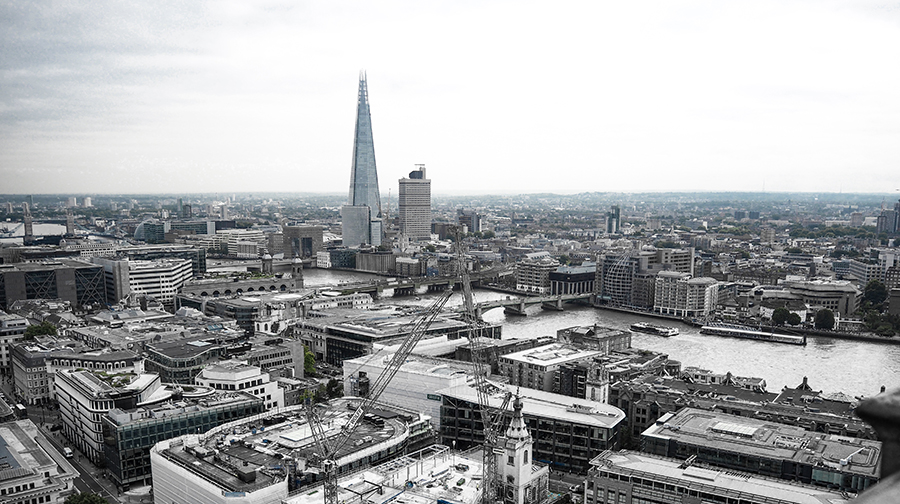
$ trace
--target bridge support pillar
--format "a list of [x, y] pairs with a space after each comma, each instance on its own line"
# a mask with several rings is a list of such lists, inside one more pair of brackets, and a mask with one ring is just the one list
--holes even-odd
[[525, 310], [526, 306], [525, 300], [523, 298], [518, 305], [519, 306], [514, 305], [506, 306], [503, 311], [508, 314], [514, 315], [525, 316], [527, 315]]
[[545, 310], [558, 311], [564, 311], [563, 307], [563, 303], [561, 298], [551, 301], [546, 301], [541, 303], [541, 308]]
[[393, 297], [412, 296], [415, 292], [415, 287], [396, 287], [394, 290]]

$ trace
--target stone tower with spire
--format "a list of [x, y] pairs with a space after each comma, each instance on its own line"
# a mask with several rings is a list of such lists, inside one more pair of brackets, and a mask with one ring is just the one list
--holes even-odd
[[542, 504], [549, 501], [549, 467], [541, 464], [535, 464], [532, 459], [533, 453], [533, 439], [528, 430], [523, 415], [523, 403], [517, 394], [513, 404], [513, 417], [505, 434], [500, 443], [503, 453], [497, 452], [496, 473], [500, 493], [497, 500], [506, 504]]

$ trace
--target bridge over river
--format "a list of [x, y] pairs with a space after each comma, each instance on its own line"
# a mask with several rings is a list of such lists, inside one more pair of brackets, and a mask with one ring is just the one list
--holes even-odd
[[499, 307], [503, 307], [505, 312], [511, 314], [525, 316], [527, 306], [540, 304], [543, 309], [559, 311], [563, 311], [563, 304], [569, 302], [581, 302], [585, 303], [590, 301], [591, 293], [583, 293], [581, 294], [572, 294], [541, 296], [516, 297], [508, 296], [507, 299], [483, 302], [476, 304], [476, 313], [480, 318], [484, 311]]
[[[392, 290], [395, 297], [415, 295], [420, 288], [426, 288], [428, 292], [439, 292], [449, 288], [454, 288], [459, 281], [457, 275], [394, 279], [347, 284], [341, 284], [333, 288], [343, 294], [360, 293], [368, 293], [374, 297], [386, 290]], [[564, 303], [575, 302], [589, 302], [591, 293], [577, 294], [530, 296], [510, 295], [505, 299], [476, 303], [476, 311], [479, 317], [486, 311], [503, 306], [506, 313], [525, 316], [526, 307], [540, 303], [543, 309], [562, 311]], [[494, 268], [471, 273], [470, 278], [473, 287], [491, 288], [485, 284], [498, 281], [501, 277], [513, 274], [512, 270], [504, 268]]]

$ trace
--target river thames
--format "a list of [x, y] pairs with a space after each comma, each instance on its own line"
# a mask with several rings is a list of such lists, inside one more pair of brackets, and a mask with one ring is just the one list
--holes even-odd
[[[884, 384], [888, 389], [900, 386], [900, 345], [871, 343], [820, 337], [809, 337], [807, 347], [703, 335], [696, 328], [676, 322], [656, 322], [676, 326], [681, 334], [668, 338], [633, 332], [632, 346], [665, 353], [682, 363], [682, 367], [695, 366], [721, 373], [729, 371], [735, 375], [760, 377], [766, 380], [768, 392], [778, 392], [785, 386], [798, 386], [807, 375], [810, 386], [827, 394], [841, 392], [851, 397], [876, 395]], [[501, 324], [503, 339], [554, 336], [558, 329], [595, 324], [627, 330], [632, 323], [646, 319], [636, 315], [570, 304], [561, 312], [543, 310], [538, 306], [528, 307], [526, 316], [507, 315], [499, 308], [487, 311], [484, 316], [485, 321]], [[370, 281], [381, 277], [367, 274], [308, 268], [304, 273], [306, 287], [324, 287], [342, 282]], [[433, 295], [419, 293], [417, 297], [390, 298], [391, 291], [386, 291], [384, 296], [377, 300], [377, 304], [428, 305]], [[504, 299], [507, 294], [475, 289], [476, 302]], [[448, 302], [449, 307], [463, 304], [458, 292]]]

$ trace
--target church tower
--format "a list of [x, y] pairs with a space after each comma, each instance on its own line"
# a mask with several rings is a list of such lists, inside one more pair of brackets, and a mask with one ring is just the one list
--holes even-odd
[[500, 446], [504, 453], [497, 453], [496, 469], [500, 494], [497, 499], [505, 504], [541, 504], [549, 501], [549, 467], [545, 465], [537, 465], [533, 463], [533, 440], [527, 428], [523, 414], [523, 404], [517, 395], [513, 404], [514, 414], [505, 435], [501, 440]]
[[294, 288], [304, 288], [303, 268], [303, 264], [301, 258], [294, 258], [291, 263], [291, 276], [295, 283]]

